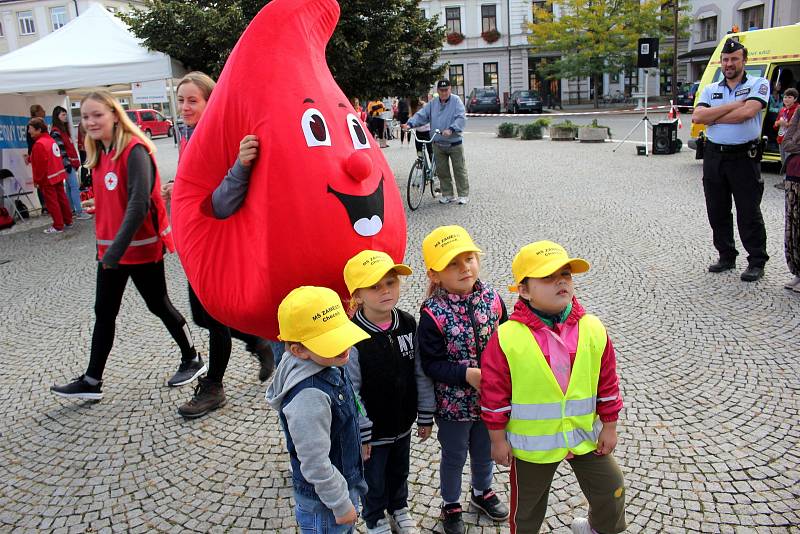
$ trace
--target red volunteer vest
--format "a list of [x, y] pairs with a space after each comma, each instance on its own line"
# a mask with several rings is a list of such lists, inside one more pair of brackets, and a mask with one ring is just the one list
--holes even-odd
[[46, 155], [46, 165], [47, 179], [49, 184], [54, 185], [59, 183], [66, 179], [66, 175], [62, 161], [62, 156], [59, 147], [53, 138], [48, 133], [43, 133], [35, 140], [34, 147], [37, 143], [42, 146]]
[[[95, 179], [94, 189], [96, 210], [95, 215], [98, 260], [101, 260], [106, 251], [113, 241], [121, 225], [127, 208], [128, 201], [127, 184], [128, 186], [127, 160], [131, 150], [137, 145], [143, 142], [134, 136], [116, 161], [111, 161], [117, 150], [113, 149], [108, 153], [101, 152], [99, 162], [92, 172]], [[171, 230], [164, 203], [160, 195], [161, 186], [159, 174], [151, 153], [150, 157], [155, 169], [155, 182], [150, 197], [150, 210], [141, 226], [134, 235], [128, 248], [120, 260], [120, 264], [140, 264], [160, 261], [163, 257], [163, 248], [174, 252]]]

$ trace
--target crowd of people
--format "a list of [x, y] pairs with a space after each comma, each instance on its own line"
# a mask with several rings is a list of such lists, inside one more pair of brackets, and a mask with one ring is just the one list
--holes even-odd
[[[198, 381], [193, 398], [177, 409], [186, 418], [198, 417], [224, 405], [223, 375], [230, 359], [232, 337], [241, 338], [261, 362], [260, 379], [275, 375], [267, 390], [267, 402], [278, 412], [291, 462], [297, 522], [302, 529], [315, 528], [322, 532], [353, 532], [360, 508], [369, 533], [389, 534], [392, 527], [406, 534], [420, 531], [409, 507], [409, 473], [412, 426], [422, 442], [430, 438], [435, 423], [441, 452], [440, 472], [441, 518], [446, 534], [464, 533], [461, 478], [468, 456], [471, 464], [470, 503], [493, 521], [510, 520], [512, 532], [538, 532], [545, 515], [550, 483], [561, 460], [569, 461], [590, 502], [589, 518], [575, 518], [573, 532], [621, 532], [625, 527], [623, 478], [611, 454], [616, 446], [616, 423], [621, 407], [614, 349], [599, 319], [586, 313], [575, 297], [571, 275], [588, 271], [587, 261], [569, 256], [558, 244], [544, 240], [521, 248], [510, 268], [519, 298], [510, 314], [498, 291], [480, 278], [481, 251], [464, 228], [444, 225], [427, 234], [422, 249], [429, 284], [418, 323], [411, 314], [397, 308], [403, 278], [413, 271], [381, 251], [363, 250], [347, 261], [342, 276], [350, 295], [348, 310], [331, 288], [301, 286], [288, 294], [278, 308], [279, 344], [230, 329], [210, 315], [189, 285], [194, 322], [209, 330], [208, 366], [197, 351], [185, 319], [170, 302], [165, 281], [164, 254], [173, 248], [167, 207], [173, 184], [161, 184], [152, 142], [133, 124], [111, 93], [98, 90], [80, 102], [87, 166], [95, 177], [97, 266], [94, 327], [87, 371], [69, 383], [50, 387], [56, 396], [97, 401], [103, 397], [102, 377], [115, 337], [115, 322], [129, 277], [153, 314], [159, 317], [179, 347], [182, 359], [167, 385], [178, 386]], [[238, 155], [210, 198], [214, 218], [233, 216], [247, 196], [251, 166], [259, 154], [259, 138], [249, 133], [241, 139]], [[185, 126], [181, 132], [181, 152], [187, 146], [215, 85], [202, 73], [191, 73], [178, 84], [178, 95]], [[56, 141], [47, 134], [41, 118], [33, 118], [29, 130], [37, 145], [32, 153], [41, 177], [64, 181], [74, 153], [63, 159]], [[511, 466], [512, 482], [510, 509], [493, 490], [494, 463]], [[433, 117], [453, 121], [440, 112], [453, 102], [447, 83], [440, 82]], [[407, 122], [411, 128], [430, 121], [437, 131], [440, 125], [422, 107]], [[56, 195], [61, 213], [69, 207], [65, 188], [61, 185]], [[449, 131], [451, 157], [461, 128]], [[42, 171], [38, 162], [46, 151], [53, 156]]]
[[81, 202], [80, 187], [76, 172], [81, 166], [81, 160], [72, 139], [72, 135], [67, 110], [57, 105], [52, 112], [52, 126], [49, 128], [45, 120], [46, 114], [43, 106], [34, 104], [30, 109], [31, 118], [27, 127], [27, 135], [28, 151], [24, 159], [31, 167], [33, 180], [42, 208], [52, 217], [52, 225], [43, 231], [47, 234], [58, 234], [73, 226], [74, 219], [81, 220], [91, 219], [91, 215], [85, 212]]

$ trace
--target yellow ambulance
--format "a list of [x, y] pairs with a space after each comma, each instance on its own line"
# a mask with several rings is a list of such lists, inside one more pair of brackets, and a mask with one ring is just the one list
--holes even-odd
[[[777, 98], [778, 86], [780, 95], [789, 87], [800, 88], [800, 23], [794, 25], [742, 32], [725, 35], [717, 46], [701, 79], [696, 95], [695, 105], [706, 85], [720, 82], [723, 76], [720, 66], [721, 49], [726, 39], [731, 38], [737, 39], [749, 50], [745, 70], [748, 76], [762, 76], [769, 80], [773, 92], [770, 99], [770, 104], [762, 113], [763, 124], [762, 135], [768, 138], [766, 149], [763, 157], [764, 161], [780, 161], [779, 149], [776, 140], [777, 132], [773, 127], [783, 100]], [[692, 123], [690, 146], [695, 146], [694, 142], [706, 126]]]

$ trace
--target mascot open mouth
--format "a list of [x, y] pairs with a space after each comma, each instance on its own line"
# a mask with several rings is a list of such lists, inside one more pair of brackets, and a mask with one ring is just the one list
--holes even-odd
[[328, 185], [328, 192], [333, 194], [338, 198], [345, 208], [347, 212], [354, 230], [359, 235], [366, 237], [370, 237], [379, 233], [383, 227], [384, 207], [384, 197], [383, 192], [384, 178], [383, 175], [375, 191], [369, 195], [363, 196], [356, 196], [338, 192]]

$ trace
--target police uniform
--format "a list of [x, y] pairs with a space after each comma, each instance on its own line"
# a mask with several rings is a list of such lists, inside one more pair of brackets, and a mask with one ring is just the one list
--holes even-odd
[[[709, 221], [712, 228], [714, 245], [719, 253], [719, 261], [716, 271], [732, 267], [738, 254], [734, 240], [731, 196], [736, 205], [738, 229], [742, 243], [747, 251], [749, 267], [763, 269], [768, 257], [766, 250], [766, 232], [760, 208], [764, 187], [760, 172], [760, 151], [758, 147], [762, 126], [762, 115], [759, 111], [754, 117], [737, 124], [714, 124], [707, 127], [703, 166], [703, 184]], [[719, 83], [708, 84], [704, 89], [696, 106], [715, 107], [736, 101], [757, 100], [766, 108], [769, 96], [769, 81], [762, 77], [749, 77], [745, 71], [739, 84], [731, 90], [724, 77]], [[731, 53], [744, 48], [739, 42], [728, 39], [723, 48], [722, 53]]]

